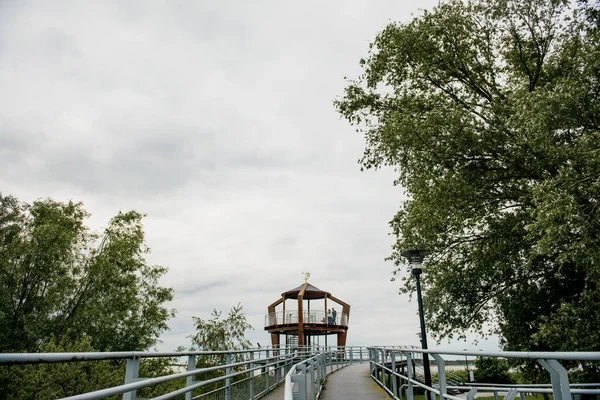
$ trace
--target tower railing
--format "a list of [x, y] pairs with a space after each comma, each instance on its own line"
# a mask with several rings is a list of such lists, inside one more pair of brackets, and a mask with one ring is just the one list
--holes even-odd
[[[347, 313], [336, 313], [335, 319], [333, 318], [333, 314], [329, 314], [321, 310], [314, 310], [309, 311], [305, 310], [302, 315], [304, 324], [326, 325], [339, 326], [347, 326], [349, 317]], [[265, 327], [290, 324], [299, 324], [299, 312], [294, 310], [292, 311], [282, 311], [272, 312], [265, 315]]]

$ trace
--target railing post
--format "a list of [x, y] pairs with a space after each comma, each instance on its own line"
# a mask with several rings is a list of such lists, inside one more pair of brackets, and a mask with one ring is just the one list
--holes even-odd
[[554, 400], [571, 400], [571, 395], [568, 374], [566, 370], [558, 361], [551, 359], [537, 359], [538, 363], [550, 373], [553, 392]]
[[[477, 388], [473, 387], [472, 387], [467, 394], [466, 397], [467, 400], [474, 400], [477, 393]], [[514, 394], [512, 398], [510, 398], [511, 392], [512, 388], [507, 394], [505, 397], [505, 400], [514, 400]], [[515, 391], [515, 396], [516, 394], [516, 389]]]
[[516, 397], [518, 393], [517, 389], [515, 388], [511, 388], [513, 389], [509, 389], [509, 390], [505, 396], [504, 399], [507, 400], [514, 400]]
[[391, 367], [392, 371], [393, 371], [391, 376], [392, 380], [392, 392], [394, 397], [398, 397], [398, 389], [396, 375], [395, 376], [396, 370], [395, 355], [392, 351], [391, 356]]
[[[195, 369], [196, 360], [196, 356], [194, 355], [190, 355], [189, 357], [188, 355], [187, 371], [191, 371]], [[186, 379], [186, 386], [191, 386], [194, 382], [194, 376], [188, 376]], [[193, 396], [193, 391], [190, 391], [185, 393], [185, 400], [192, 400]]]
[[[127, 360], [124, 384], [133, 383], [137, 381], [139, 377], [139, 358], [135, 357], [128, 359]], [[137, 400], [137, 390], [133, 390], [123, 394], [123, 400]]]
[[407, 371], [408, 383], [406, 391], [407, 395], [407, 400], [414, 400], [414, 396], [413, 385], [412, 380], [414, 375], [413, 373], [412, 354], [409, 352], [406, 353], [407, 363]]
[[[277, 352], [277, 357], [275, 363], [274, 374], [275, 382], [278, 383], [279, 383], [280, 379], [280, 365], [279, 352]], [[274, 350], [274, 357], [276, 352]]]
[[254, 376], [254, 372], [253, 367], [254, 369], [254, 363], [252, 362], [254, 358], [254, 352], [250, 350], [250, 356], [249, 354], [250, 362], [248, 366], [250, 370], [250, 388], [249, 392], [250, 399], [254, 399], [254, 393], [255, 385]]
[[359, 363], [362, 363], [363, 362], [363, 358], [362, 354], [363, 352], [363, 348], [361, 347], [359, 347], [359, 351], [358, 355], [360, 360]]
[[526, 400], [526, 393], [524, 392], [520, 392], [519, 395], [520, 395], [520, 399], [522, 400]]
[[345, 350], [345, 354], [344, 358], [347, 366], [352, 364], [352, 348], [348, 348], [350, 349]]
[[386, 386], [385, 381], [385, 374], [386, 372], [384, 368], [385, 368], [386, 357], [384, 349], [380, 349], [379, 352], [380, 352], [381, 362], [381, 381], [383, 386]]
[[280, 370], [281, 377], [280, 375], [280, 380], [285, 380], [286, 370], [287, 358], [286, 360], [285, 354], [281, 360], [280, 358], [280, 365], [281, 365], [280, 369], [281, 371]]
[[300, 364], [296, 366], [296, 370], [297, 374], [290, 376], [292, 383], [298, 383], [298, 392], [293, 392], [293, 400], [307, 400], [307, 387], [306, 389], [307, 384], [306, 380], [307, 376], [306, 371], [306, 364]]
[[[381, 364], [382, 360], [381, 352], [380, 349], [377, 348], [373, 351], [375, 352], [374, 356], [375, 356], [376, 363]], [[378, 373], [377, 371], [379, 371], [380, 365], [377, 365], [376, 367], [376, 373]]]
[[311, 393], [309, 397], [312, 400], [316, 399], [315, 398], [315, 388], [314, 369], [314, 360], [310, 360], [308, 363], [308, 367], [310, 368], [310, 389]]
[[444, 397], [447, 393], [446, 385], [447, 387], [445, 368], [445, 360], [438, 354], [429, 354], [437, 361], [438, 367], [439, 390], [440, 392], [440, 400], [444, 400]]
[[322, 372], [322, 366], [321, 368], [322, 360], [322, 356], [317, 356], [316, 359], [317, 381], [318, 380], [317, 386], [319, 389], [319, 391], [321, 386]]
[[332, 353], [330, 347], [329, 353], [328, 351], [329, 358], [330, 372], [333, 373], [334, 369], [334, 365]]
[[[225, 400], [230, 400], [231, 398], [231, 379], [229, 376], [231, 373], [231, 367], [227, 365], [226, 369], [226, 377], [227, 375], [225, 382]], [[232, 360], [231, 353], [227, 353], [226, 358], [226, 364], [228, 365], [231, 364]]]
[[269, 358], [269, 351], [267, 348], [266, 353], [266, 358], [264, 372], [265, 370], [265, 379], [266, 391], [268, 394], [270, 386], [269, 383], [269, 367], [268, 365], [270, 361]]

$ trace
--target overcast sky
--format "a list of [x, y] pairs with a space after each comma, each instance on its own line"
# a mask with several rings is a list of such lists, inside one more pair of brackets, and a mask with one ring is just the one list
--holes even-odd
[[[254, 329], [246, 336], [267, 345], [269, 338], [263, 329], [267, 306], [287, 290], [303, 283], [302, 271], [309, 270], [312, 284], [351, 304], [348, 345], [386, 344], [418, 344], [417, 303], [398, 295], [398, 284], [390, 281], [393, 265], [383, 259], [390, 254], [393, 240], [388, 223], [398, 209], [404, 190], [391, 184], [396, 174], [391, 170], [360, 172], [357, 162], [364, 146], [363, 138], [335, 112], [332, 101], [343, 92], [345, 75], [352, 79], [360, 73], [359, 61], [376, 35], [389, 21], [407, 21], [421, 8], [430, 8], [435, 1], [218, 1], [47, 1], [1, 0], [0, 9], [0, 191], [29, 202], [42, 197], [83, 202], [92, 216], [88, 224], [99, 231], [117, 211], [133, 209], [148, 214], [145, 222], [151, 262], [170, 268], [162, 283], [175, 289], [175, 298], [170, 306], [178, 310], [159, 348], [166, 351], [190, 344], [186, 336], [193, 334], [192, 316], [207, 318], [214, 307], [226, 311], [240, 301]], [[469, 342], [441, 343], [442, 348], [476, 348]], [[496, 349], [497, 340], [479, 342], [479, 348]]]

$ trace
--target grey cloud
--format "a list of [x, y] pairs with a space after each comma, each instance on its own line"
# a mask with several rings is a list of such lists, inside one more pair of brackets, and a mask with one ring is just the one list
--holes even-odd
[[[239, 187], [250, 182], [240, 182], [237, 176], [251, 170], [284, 169], [306, 163], [289, 155], [287, 149], [270, 149], [258, 142], [242, 148], [236, 138], [226, 135], [224, 129], [213, 131], [195, 129], [191, 127], [173, 125], [162, 129], [154, 127], [140, 131], [140, 126], [130, 130], [125, 126], [120, 127], [123, 136], [132, 133], [126, 144], [119, 146], [107, 157], [103, 157], [94, 146], [83, 145], [47, 146], [53, 134], [35, 136], [17, 131], [3, 130], [0, 136], [0, 151], [4, 156], [1, 165], [42, 177], [48, 182], [54, 181], [83, 188], [92, 193], [161, 195], [175, 191], [189, 184], [211, 187]], [[37, 162], [30, 166], [27, 155], [36, 151]], [[104, 145], [102, 138], [97, 145]]]
[[177, 291], [176, 296], [179, 297], [192, 297], [201, 294], [201, 293], [211, 289], [224, 287], [228, 285], [228, 282], [224, 280], [217, 280], [206, 283], [202, 283], [198, 282], [193, 287], [185, 289], [181, 289]]
[[0, 165], [3, 168], [15, 168], [15, 170], [20, 170], [21, 163], [27, 159], [39, 155], [38, 151], [41, 146], [41, 141], [43, 141], [43, 136], [34, 132], [31, 132], [21, 128], [13, 126], [6, 121], [0, 123]]
[[[350, 338], [352, 344], [365, 344], [375, 339], [386, 344], [415, 343], [416, 310], [389, 280], [393, 266], [382, 261], [390, 253], [389, 223], [402, 198], [402, 189], [392, 187], [395, 172], [360, 173], [356, 164], [364, 146], [363, 139], [333, 111], [332, 100], [346, 85], [342, 77], [360, 74], [359, 59], [365, 55], [370, 41], [388, 20], [407, 20], [417, 6], [393, 0], [374, 3], [361, 0], [326, 2], [308, 0], [302, 3], [221, 1], [213, 3], [172, 0], [78, 2], [70, 0], [45, 1], [0, 1], [0, 158], [0, 188], [28, 202], [41, 197], [81, 200], [92, 214], [91, 229], [101, 229], [118, 210], [133, 209], [145, 212], [150, 261], [171, 268], [163, 282], [177, 291], [173, 306], [179, 311], [164, 339], [162, 350], [188, 343], [187, 335], [193, 333], [191, 315], [206, 316], [215, 308], [225, 311], [240, 300], [256, 330], [250, 333], [252, 340], [267, 344], [269, 337], [262, 329], [266, 307], [285, 290], [300, 285], [305, 269], [312, 273], [311, 282], [352, 304]], [[427, 7], [437, 0], [428, 0], [418, 6]], [[378, 326], [377, 337], [370, 328]]]

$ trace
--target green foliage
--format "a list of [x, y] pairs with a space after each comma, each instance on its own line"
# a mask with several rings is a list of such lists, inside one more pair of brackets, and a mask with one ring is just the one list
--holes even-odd
[[509, 372], [510, 367], [507, 360], [494, 357], [477, 357], [475, 361], [475, 381], [481, 383], [486, 383], [509, 384], [514, 382]]
[[569, 373], [569, 378], [570, 382], [579, 383], [600, 382], [600, 362], [596, 361], [589, 361], [583, 363], [575, 368], [571, 369]]
[[246, 316], [243, 312], [243, 305], [239, 304], [232, 307], [229, 312], [226, 318], [221, 319], [222, 311], [213, 310], [210, 319], [205, 320], [198, 317], [193, 317], [196, 331], [196, 334], [190, 337], [192, 342], [193, 349], [203, 351], [233, 351], [250, 349], [251, 345], [250, 341], [244, 337], [246, 331], [253, 328], [248, 322]]
[[[148, 358], [140, 360], [140, 365], [139, 376], [145, 378], [150, 378], [164, 376], [181, 372], [181, 370], [177, 370], [172, 367], [177, 362], [176, 358]], [[186, 378], [180, 378], [175, 380], [170, 381], [160, 384], [142, 389], [137, 391], [137, 398], [153, 398], [182, 388], [186, 386]], [[174, 399], [184, 399], [184, 395], [176, 397]]]
[[[195, 351], [231, 351], [246, 350], [251, 348], [251, 342], [245, 338], [245, 332], [253, 328], [248, 322], [246, 316], [243, 312], [243, 306], [239, 303], [231, 308], [226, 318], [222, 319], [222, 312], [214, 309], [210, 318], [205, 320], [199, 317], [193, 317], [196, 330], [196, 334], [190, 337], [192, 345], [190, 350]], [[209, 367], [226, 364], [226, 358], [225, 354], [212, 354], [214, 355], [198, 356], [196, 367], [201, 368]], [[223, 386], [224, 382], [204, 386], [193, 394], [205, 393]], [[201, 379], [206, 380], [224, 375], [224, 369], [203, 374]], [[232, 363], [244, 361], [244, 357], [239, 354], [233, 354], [231, 358]], [[237, 381], [249, 377], [249, 375], [244, 374], [232, 379]], [[242, 371], [246, 367], [235, 367], [233, 371]]]
[[[469, 382], [469, 378], [466, 369], [460, 369], [458, 370], [446, 371], [447, 377], [448, 380], [452, 379], [458, 382], [464, 383]], [[432, 377], [438, 374], [436, 373], [432, 373]], [[438, 380], [439, 379], [435, 377], [434, 382]], [[471, 371], [472, 367], [470, 367]]]
[[101, 235], [90, 233], [84, 222], [88, 214], [81, 203], [61, 203], [49, 199], [36, 201], [31, 204], [22, 203], [13, 197], [0, 195], [0, 352], [37, 351], [54, 336], [60, 340], [66, 337], [71, 341], [89, 340], [92, 349], [99, 351], [144, 350], [154, 345], [161, 332], [168, 328], [166, 322], [174, 313], [164, 307], [164, 303], [172, 299], [173, 290], [159, 286], [159, 278], [167, 271], [165, 267], [148, 265], [144, 257], [149, 251], [145, 244], [142, 221], [143, 215], [133, 211], [117, 214]]
[[[121, 361], [95, 361], [93, 362], [77, 362], [54, 364], [39, 364], [19, 366], [0, 366], [0, 399], [7, 400], [27, 399], [46, 400], [61, 398], [123, 384], [125, 369], [125, 363]], [[71, 342], [65, 337], [58, 343], [54, 338], [40, 347], [40, 352], [87, 352], [94, 351], [89, 337], [85, 337], [76, 342]]]
[[393, 276], [402, 280], [402, 292], [414, 291], [414, 282], [403, 270], [401, 252], [412, 247], [432, 250], [423, 278], [425, 311], [431, 330], [440, 338], [463, 337], [470, 329], [483, 335], [498, 332], [507, 350], [600, 350], [600, 214], [600, 37], [598, 3], [545, 0], [447, 0], [405, 24], [392, 23], [377, 35], [366, 59], [360, 60], [365, 72], [348, 86], [343, 97], [335, 102], [338, 111], [366, 137], [366, 149], [360, 161], [362, 168], [395, 167], [399, 175], [396, 183], [406, 189], [407, 198], [390, 224], [397, 239], [390, 258], [398, 267]]
[[[35, 364], [19, 366], [0, 366], [0, 400], [18, 400], [22, 399], [45, 400], [61, 398], [121, 385], [124, 381], [126, 360], [105, 360], [107, 361], [73, 362], [50, 364]], [[47, 343], [41, 345], [40, 351], [51, 353], [74, 352], [95, 352], [89, 337], [84, 337], [80, 340], [74, 342], [69, 340], [68, 336], [64, 336], [59, 343], [53, 338]], [[140, 363], [139, 377], [150, 378], [172, 374], [176, 372], [171, 366], [176, 360], [169, 358], [159, 358], [155, 359], [142, 359]], [[179, 379], [151, 387], [138, 390], [138, 398], [150, 398], [174, 391], [185, 386], [185, 379]], [[120, 399], [122, 396], [113, 396], [108, 399]]]
[[[91, 233], [85, 225], [85, 220], [89, 215], [80, 203], [61, 203], [48, 199], [26, 204], [11, 196], [0, 196], [0, 352], [75, 352], [147, 350], [155, 344], [159, 336], [167, 327], [166, 322], [174, 313], [164, 307], [164, 303], [172, 299], [172, 289], [161, 287], [157, 281], [167, 271], [164, 267], [148, 265], [144, 257], [149, 251], [145, 244], [142, 215], [134, 211], [116, 214], [102, 234]], [[2, 367], [0, 371], [0, 399], [46, 399], [64, 397], [123, 384], [125, 365], [123, 361], [98, 361]], [[150, 376], [163, 375], [169, 371], [167, 360], [155, 361], [141, 362], [141, 373]], [[165, 388], [148, 389], [148, 393], [161, 393]]]
[[[532, 384], [546, 384], [550, 383], [550, 374], [535, 360], [531, 359], [525, 360], [511, 359], [507, 361], [512, 368], [511, 375], [512, 381], [516, 383]], [[568, 364], [566, 367], [569, 368]]]

